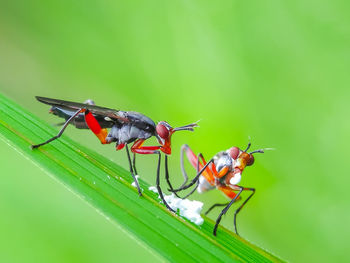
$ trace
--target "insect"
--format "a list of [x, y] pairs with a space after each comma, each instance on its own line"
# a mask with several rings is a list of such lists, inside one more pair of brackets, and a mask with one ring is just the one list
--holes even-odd
[[[222, 217], [237, 200], [241, 199], [240, 195], [244, 191], [250, 191], [251, 193], [235, 211], [234, 216], [234, 224], [235, 232], [238, 236], [236, 221], [237, 215], [254, 194], [255, 192], [255, 188], [249, 188], [237, 185], [240, 183], [242, 173], [246, 166], [251, 166], [254, 162], [254, 158], [253, 154], [258, 153], [264, 153], [264, 150], [268, 150], [268, 148], [256, 150], [249, 153], [247, 152], [251, 145], [250, 141], [247, 147], [244, 151], [236, 147], [232, 147], [225, 151], [222, 151], [217, 154], [207, 162], [205, 160], [202, 154], [200, 153], [196, 156], [189, 146], [185, 144], [181, 149], [181, 168], [185, 181], [183, 185], [177, 189], [173, 190], [173, 192], [178, 192], [186, 189], [194, 185], [196, 185], [192, 191], [183, 198], [186, 198], [196, 190], [200, 193], [202, 193], [216, 188], [224, 193], [232, 201], [222, 204], [215, 204], [209, 208], [205, 214], [207, 214], [216, 207], [224, 206], [224, 208], [218, 216], [213, 232], [215, 236]], [[187, 185], [188, 177], [184, 167], [184, 152], [192, 166], [196, 169], [197, 173], [196, 177]]]
[[[131, 174], [137, 187], [139, 195], [142, 195], [141, 190], [135, 175], [137, 174], [136, 167], [136, 154], [158, 154], [158, 160], [156, 184], [160, 197], [166, 206], [170, 211], [174, 212], [165, 201], [160, 186], [160, 178], [161, 152], [165, 153], [165, 176], [171, 190], [173, 189], [169, 180], [168, 163], [168, 157], [171, 153], [171, 135], [177, 131], [184, 130], [193, 131], [194, 127], [199, 126], [195, 123], [190, 124], [181, 127], [173, 128], [165, 121], [160, 121], [157, 125], [148, 117], [140, 113], [131, 111], [123, 111], [96, 106], [93, 101], [88, 100], [84, 103], [80, 103], [35, 96], [38, 101], [52, 106], [49, 112], [60, 117], [66, 119], [62, 127], [57, 135], [40, 144], [32, 145], [32, 149], [38, 148], [59, 138], [63, 133], [69, 124], [71, 124], [80, 129], [89, 129], [95, 134], [102, 144], [116, 143], [116, 150], [126, 149]], [[157, 138], [159, 145], [155, 146], [143, 146], [144, 142], [152, 136]], [[133, 160], [131, 160], [128, 144], [133, 143], [130, 150], [133, 154]], [[110, 128], [109, 133], [107, 128]]]

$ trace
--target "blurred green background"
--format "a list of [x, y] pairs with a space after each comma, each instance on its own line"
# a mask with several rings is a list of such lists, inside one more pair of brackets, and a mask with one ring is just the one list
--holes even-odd
[[[256, 163], [244, 172], [241, 185], [257, 188], [257, 193], [238, 217], [238, 230], [244, 238], [292, 262], [347, 262], [350, 258], [347, 253], [349, 237], [350, 207], [348, 167], [349, 134], [350, 34], [350, 5], [348, 1], [218, 1], [68, 1], [64, 0], [40, 1], [12, 1], [0, 0], [0, 91], [49, 123], [58, 123], [57, 119], [47, 114], [48, 107], [33, 100], [36, 95], [84, 102], [89, 97], [99, 105], [119, 109], [140, 111], [155, 120], [166, 120], [175, 127], [200, 119], [200, 127], [194, 133], [182, 132], [173, 136], [173, 154], [170, 161], [172, 180], [178, 185], [181, 180], [179, 165], [179, 151], [181, 144], [188, 143], [195, 152], [202, 152], [208, 159], [217, 152], [235, 145], [244, 148], [250, 135], [253, 149], [272, 147], [278, 149], [256, 156]], [[100, 215], [92, 208], [1, 141], [2, 170], [0, 189], [1, 229], [0, 262], [109, 262], [121, 259], [132, 261], [155, 262], [161, 260]], [[66, 135], [92, 148], [127, 168], [125, 152], [116, 152], [113, 145], [101, 146], [92, 133], [68, 128]], [[153, 184], [155, 180], [156, 160], [154, 156], [138, 157], [139, 173], [143, 179]], [[202, 195], [195, 194], [193, 198], [205, 201], [205, 208], [216, 202], [222, 202], [226, 199], [217, 191]], [[224, 225], [232, 229], [233, 216], [232, 211], [224, 218]], [[218, 210], [211, 214], [212, 219], [218, 214]]]

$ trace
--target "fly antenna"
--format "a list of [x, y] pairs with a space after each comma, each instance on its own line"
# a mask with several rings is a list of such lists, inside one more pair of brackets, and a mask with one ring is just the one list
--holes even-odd
[[257, 150], [256, 150], [249, 153], [249, 154], [260, 153], [264, 153], [265, 151], [272, 150], [277, 150], [274, 148], [265, 148]]
[[173, 131], [186, 130], [193, 131], [194, 129], [192, 128], [196, 127], [199, 127], [198, 123], [197, 125], [198, 121], [184, 126], [174, 128]]
[[248, 148], [249, 149], [251, 145], [251, 138], [252, 137], [248, 136], [248, 143], [247, 148], [243, 151], [246, 152], [247, 152]]
[[203, 119], [200, 119], [195, 122], [193, 123], [198, 125], [195, 127], [201, 127], [197, 124]]

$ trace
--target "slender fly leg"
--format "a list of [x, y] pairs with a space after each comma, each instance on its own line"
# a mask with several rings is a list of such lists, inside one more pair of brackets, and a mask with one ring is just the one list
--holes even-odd
[[[188, 177], [184, 165], [184, 152], [186, 152], [187, 157], [190, 162], [193, 166], [196, 166], [196, 172], [199, 173], [201, 168], [203, 168], [203, 164], [205, 167], [207, 164], [202, 153], [200, 153], [196, 156], [187, 144], [186, 144], [182, 146], [181, 151], [181, 167], [184, 178], [186, 178], [185, 182], [183, 184], [180, 188], [184, 186], [187, 182]], [[214, 178], [212, 173], [208, 167], [200, 174], [204, 176], [209, 183], [214, 183]], [[189, 193], [182, 198], [185, 199], [194, 193], [200, 184], [199, 177], [196, 182], [196, 186]]]
[[164, 197], [163, 193], [160, 186], [160, 172], [161, 158], [161, 154], [159, 150], [162, 147], [160, 146], [142, 146], [142, 145], [144, 142], [144, 140], [137, 140], [134, 144], [131, 149], [133, 153], [144, 154], [158, 154], [157, 176], [156, 179], [156, 185], [159, 195], [161, 199], [165, 205], [170, 211], [175, 213], [175, 212], [168, 204], [165, 200]]
[[255, 193], [255, 188], [245, 188], [242, 190], [247, 191], [252, 191], [252, 192], [249, 196], [235, 212], [234, 215], [234, 224], [235, 232], [238, 236], [239, 235], [237, 229], [236, 221], [237, 215], [241, 210], [244, 206]]
[[[187, 144], [186, 146], [186, 144], [182, 146], [181, 151], [181, 167], [183, 175], [185, 179], [184, 183], [177, 189], [173, 190], [173, 192], [177, 192], [188, 188], [195, 184], [197, 184], [195, 188], [189, 194], [184, 197], [185, 198], [192, 194], [195, 191], [199, 184], [199, 179], [202, 174], [210, 183], [214, 183], [214, 179], [213, 175], [208, 166], [209, 164], [213, 162], [213, 159], [209, 160], [208, 164], [204, 158], [202, 154], [200, 153], [196, 156]], [[186, 184], [188, 180], [188, 176], [184, 166], [184, 153], [186, 152], [187, 157], [190, 162], [192, 166], [196, 168], [197, 174], [195, 178], [193, 178], [191, 182], [187, 185]]]
[[[251, 198], [254, 194], [256, 189], [252, 188], [247, 188], [239, 186], [235, 186], [238, 187], [239, 191], [238, 193], [234, 193], [232, 189], [225, 187], [225, 189], [221, 188], [220, 190], [224, 192], [227, 195], [233, 197], [232, 199], [227, 205], [221, 212], [216, 221], [216, 223], [214, 229], [213, 234], [216, 235], [217, 229], [222, 217], [229, 209], [233, 203], [239, 199], [240, 199], [240, 196], [243, 191], [251, 191], [251, 193], [245, 201], [240, 205], [238, 209], [235, 210], [234, 215], [234, 225], [235, 233], [238, 235], [236, 220], [238, 214], [241, 210]], [[216, 204], [211, 207], [210, 207], [206, 213], [206, 214], [210, 212], [214, 207], [219, 206], [223, 206], [226, 204]]]
[[227, 213], [227, 212], [231, 206], [237, 199], [240, 195], [244, 188], [239, 186], [236, 186], [240, 189], [239, 191], [235, 196], [221, 212], [216, 220], [216, 224], [215, 224], [213, 232], [214, 236], [216, 236], [218, 226], [219, 226], [221, 220], [223, 215]]
[[173, 192], [177, 192], [187, 189], [196, 183], [199, 179], [199, 178], [204, 171], [208, 166], [209, 164], [213, 162], [213, 159], [212, 159], [207, 163], [203, 166], [203, 167], [192, 180], [189, 184], [174, 190]]
[[211, 206], [204, 214], [207, 215], [216, 207], [219, 207], [226, 206], [230, 203], [228, 202], [229, 203], [225, 203], [223, 204], [217, 203]]
[[134, 172], [132, 162], [130, 157], [129, 148], [128, 150], [128, 146], [126, 143], [125, 147], [127, 154], [128, 159], [130, 168], [130, 172], [133, 178], [137, 188], [139, 195], [140, 196], [142, 196], [142, 192], [139, 185], [138, 181], [135, 175], [134, 176]]
[[31, 145], [31, 148], [34, 149], [49, 143], [59, 138], [63, 133], [67, 127], [74, 119], [77, 116], [82, 112], [84, 111], [84, 109], [80, 109], [74, 113], [63, 125], [63, 126], [57, 135], [42, 143], [34, 145]]
[[156, 186], [159, 194], [161, 198], [161, 199], [165, 205], [171, 212], [176, 213], [168, 204], [165, 200], [160, 186], [160, 173], [161, 157], [161, 153], [158, 151], [157, 150], [158, 158], [157, 174], [156, 181]]
[[[168, 157], [169, 156], [165, 155], [165, 178], [168, 184], [169, 188], [168, 190], [174, 193], [176, 197], [180, 198], [180, 196], [178, 196], [178, 194], [172, 191], [174, 190], [172, 185], [170, 181], [168, 167]], [[185, 178], [186, 182], [188, 181]]]
[[133, 153], [133, 168], [136, 175], [138, 174], [136, 168], [136, 155], [137, 154]]

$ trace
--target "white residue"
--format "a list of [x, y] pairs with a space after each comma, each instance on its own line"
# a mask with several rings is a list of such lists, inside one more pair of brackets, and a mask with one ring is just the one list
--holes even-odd
[[[176, 211], [179, 209], [180, 215], [188, 219], [192, 222], [198, 225], [199, 225], [203, 224], [204, 220], [201, 216], [200, 214], [203, 207], [203, 203], [199, 201], [194, 200], [192, 201], [188, 199], [183, 199], [176, 197], [173, 193], [170, 195], [164, 195], [165, 200], [172, 209]], [[150, 186], [148, 190], [158, 193], [157, 188], [153, 186]], [[160, 198], [159, 195], [158, 198]]]
[[153, 192], [156, 193], [158, 193], [158, 191], [156, 187], [154, 186], [150, 186], [148, 189]]
[[236, 173], [230, 180], [230, 184], [235, 185], [236, 185], [240, 182], [241, 178], [241, 173]]
[[[134, 181], [131, 185], [136, 188], [137, 188], [136, 182]], [[137, 175], [135, 175], [135, 178], [138, 183], [138, 180], [139, 176]]]

